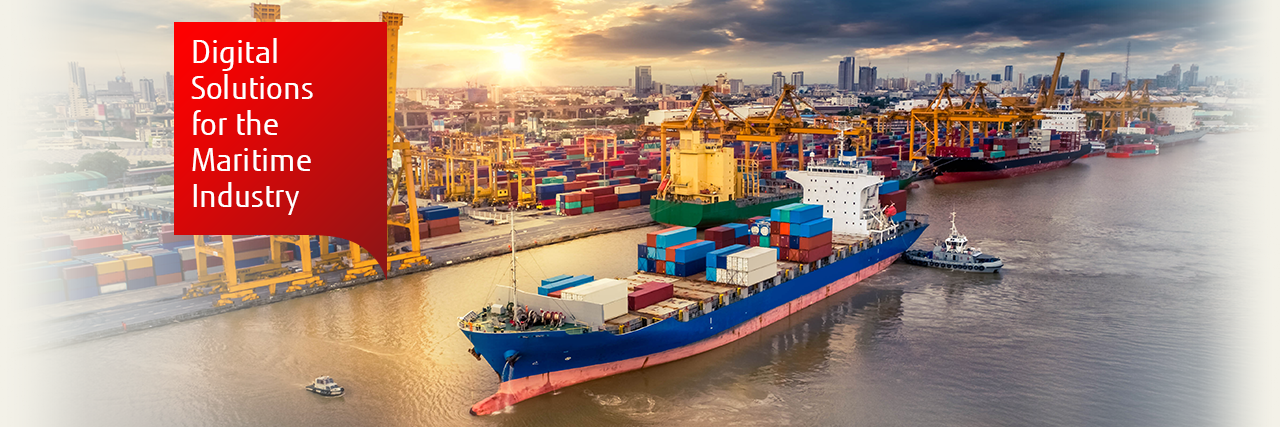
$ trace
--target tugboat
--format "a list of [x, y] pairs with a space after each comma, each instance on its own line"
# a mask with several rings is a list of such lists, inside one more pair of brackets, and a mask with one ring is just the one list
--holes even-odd
[[977, 248], [967, 247], [967, 238], [958, 232], [955, 225], [955, 212], [951, 213], [951, 235], [931, 251], [921, 250], [909, 250], [904, 253], [903, 258], [908, 264], [980, 273], [998, 273], [1003, 266], [1003, 262], [998, 258], [984, 254]]
[[335, 383], [333, 379], [328, 376], [322, 376], [315, 379], [314, 383], [306, 386], [306, 390], [310, 391], [317, 394], [328, 397], [340, 397], [344, 395], [345, 389]]

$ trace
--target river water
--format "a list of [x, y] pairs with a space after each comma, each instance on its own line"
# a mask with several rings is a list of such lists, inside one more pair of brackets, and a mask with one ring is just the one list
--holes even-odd
[[[931, 215], [933, 223], [917, 247], [945, 237], [952, 210], [973, 245], [1006, 260], [1000, 276], [953, 272], [897, 264], [856, 286], [730, 345], [688, 359], [582, 384], [530, 400], [494, 416], [472, 417], [467, 409], [497, 389], [497, 374], [466, 352], [470, 345], [455, 328], [456, 317], [485, 303], [495, 283], [509, 282], [507, 258], [494, 258], [386, 281], [40, 352], [22, 361], [26, 418], [51, 424], [153, 426], [196, 425], [296, 426], [347, 425], [876, 425], [1016, 426], [1039, 425], [1215, 425], [1231, 418], [1232, 379], [1239, 374], [1239, 300], [1248, 279], [1233, 255], [1249, 226], [1238, 221], [1240, 205], [1229, 201], [1251, 197], [1240, 175], [1230, 173], [1251, 135], [1207, 135], [1202, 142], [1164, 150], [1158, 157], [1135, 159], [1089, 158], [1063, 169], [1007, 180], [934, 186], [926, 182], [909, 196], [909, 211]], [[622, 277], [634, 271], [634, 245], [655, 227], [614, 233], [521, 252], [518, 278], [522, 287], [534, 288], [538, 279], [563, 273]], [[300, 388], [317, 375], [331, 375], [350, 391], [345, 398], [325, 400]]]

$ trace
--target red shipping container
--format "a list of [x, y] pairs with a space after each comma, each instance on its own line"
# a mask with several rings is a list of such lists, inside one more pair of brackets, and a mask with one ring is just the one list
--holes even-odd
[[832, 251], [832, 247], [829, 245], [810, 250], [796, 250], [799, 254], [793, 261], [806, 263], [813, 262], [831, 255]]
[[906, 211], [906, 190], [900, 190], [893, 192], [879, 195], [879, 199], [882, 209], [889, 206], [892, 204], [898, 212], [902, 212]]
[[655, 261], [656, 265], [655, 267], [655, 271], [661, 273], [665, 274], [665, 271], [666, 261], [658, 260], [659, 261]]
[[617, 202], [614, 202], [606, 204], [597, 203], [594, 207], [594, 212], [600, 212], [605, 211], [614, 210], [618, 208]]
[[648, 282], [636, 287], [636, 290], [628, 294], [628, 310], [637, 310], [674, 297], [674, 288], [671, 283], [657, 282]]
[[448, 226], [443, 228], [430, 230], [430, 237], [437, 237], [447, 235], [460, 233], [460, 226], [455, 225], [453, 226]]
[[99, 285], [108, 285], [117, 283], [121, 283], [126, 281], [126, 275], [124, 271], [117, 272], [101, 274], [97, 276]]
[[154, 271], [153, 267], [146, 267], [130, 270], [126, 270], [126, 280], [130, 280], [141, 279], [145, 278], [154, 277]]
[[197, 266], [195, 259], [191, 259], [187, 260], [182, 260], [182, 271], [192, 271], [196, 270]]
[[582, 213], [582, 209], [580, 208], [573, 208], [571, 209], [564, 209], [563, 211], [566, 215], [571, 216], [581, 215]]
[[452, 217], [448, 218], [444, 218], [435, 220], [431, 220], [426, 222], [428, 228], [442, 228], [448, 226], [452, 226], [459, 225], [460, 221], [458, 217]]
[[748, 245], [753, 247], [758, 246], [760, 245], [759, 238], [759, 236], [755, 235], [749, 235], [749, 241]]
[[798, 240], [798, 245], [796, 249], [807, 250], [812, 250], [824, 245], [826, 246], [830, 246], [832, 241], [832, 233], [829, 232], [821, 234], [812, 237], [800, 237]]
[[656, 181], [651, 182], [647, 182], [640, 184], [640, 191], [656, 191], [660, 183]]
[[599, 187], [594, 187], [583, 189], [586, 191], [593, 194], [594, 196], [598, 198], [602, 196], [611, 195], [615, 192], [613, 186], [601, 186]]
[[[123, 235], [116, 234], [104, 236], [87, 238], [71, 241], [74, 248], [78, 250], [86, 250], [109, 247], [123, 247]], [[85, 253], [99, 253], [97, 252], [82, 252]]]
[[579, 201], [581, 207], [585, 208], [586, 207], [592, 207], [595, 205], [594, 201], [594, 197], [583, 197], [580, 202]]
[[646, 234], [646, 245], [650, 247], [656, 247], [656, 239], [657, 235], [661, 234], [666, 232], [673, 231], [680, 229], [682, 227], [670, 227], [665, 229], [652, 232]]
[[178, 283], [182, 281], [182, 273], [174, 273], [170, 274], [156, 276], [156, 285], [166, 285], [171, 284]]
[[641, 200], [638, 199], [634, 200], [621, 201], [617, 202], [619, 208], [628, 208], [637, 207], [641, 205]]
[[609, 194], [605, 195], [597, 195], [594, 199], [596, 205], [605, 204], [616, 204], [618, 200], [616, 194]]
[[790, 223], [784, 222], [773, 223], [773, 226], [777, 227], [777, 234], [784, 235], [790, 235]]
[[556, 298], [561, 298], [561, 292], [562, 291], [558, 290], [548, 294], [549, 297]]
[[736, 238], [736, 239], [734, 243], [744, 245], [744, 246], [751, 245], [751, 235], [746, 235]]

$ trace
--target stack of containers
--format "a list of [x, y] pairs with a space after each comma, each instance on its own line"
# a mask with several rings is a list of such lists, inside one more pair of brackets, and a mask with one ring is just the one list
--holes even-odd
[[183, 281], [183, 264], [180, 253], [162, 249], [147, 251], [146, 253], [152, 260], [155, 276], [155, 285], [164, 285], [178, 283]]
[[608, 278], [594, 281], [559, 291], [562, 299], [572, 301], [580, 301], [600, 305], [603, 313], [603, 319], [608, 320], [626, 314], [627, 310], [628, 291], [627, 282]]
[[775, 234], [770, 243], [779, 249], [781, 259], [795, 262], [806, 263], [831, 255], [831, 236], [833, 221], [822, 216], [822, 206], [795, 203], [771, 209], [771, 223]]
[[859, 159], [871, 161], [871, 169], [873, 172], [877, 172], [886, 177], [894, 177], [899, 175], [899, 169], [896, 161], [886, 156], [866, 156]]
[[549, 207], [553, 207], [555, 203], [555, 195], [564, 192], [564, 185], [562, 181], [558, 183], [548, 183], [535, 185], [535, 197], [542, 206]]
[[125, 265], [124, 261], [109, 256], [95, 255], [84, 257], [94, 260], [86, 262], [93, 262], [96, 270], [99, 289], [99, 293], [104, 294], [126, 290], [127, 289]]
[[96, 296], [100, 294], [95, 266], [87, 261], [81, 260], [76, 264], [63, 268], [62, 273], [62, 278], [65, 284], [67, 300], [77, 300]]
[[572, 193], [561, 193], [556, 196], [556, 212], [561, 215], [568, 216], [575, 216], [583, 213], [582, 204], [582, 192], [574, 192]]
[[123, 248], [123, 235], [115, 234], [117, 235], [111, 235], [78, 239], [72, 241], [73, 253], [75, 256], [88, 254], [108, 252], [122, 250]]
[[686, 277], [704, 271], [706, 267], [705, 262], [706, 254], [715, 250], [715, 243], [703, 240], [693, 240], [693, 241], [665, 249], [665, 274], [675, 276]]
[[[419, 209], [419, 214], [420, 218], [423, 222], [420, 226], [420, 233], [425, 231], [426, 237], [438, 237], [453, 234], [460, 233], [460, 228], [459, 209], [437, 205], [425, 206]], [[422, 230], [424, 224], [426, 230]]]
[[183, 281], [192, 281], [196, 280], [198, 275], [194, 247], [183, 247], [178, 250], [181, 262], [181, 268], [183, 279]]
[[637, 286], [627, 296], [628, 303], [627, 308], [632, 311], [639, 310], [657, 303], [674, 297], [674, 287], [672, 283], [660, 282], [655, 281], [643, 283]]
[[667, 259], [667, 249], [693, 242], [697, 235], [697, 229], [690, 227], [672, 227], [646, 234], [646, 244], [638, 246], [638, 270], [649, 272], [666, 273], [668, 261], [675, 262]]
[[640, 194], [641, 188], [641, 184], [631, 184], [627, 185], [619, 185], [614, 188], [616, 196], [618, 200], [618, 208], [623, 208], [636, 207], [641, 205]]
[[709, 281], [717, 281], [717, 278], [722, 276], [727, 275], [727, 256], [749, 248], [745, 245], [739, 244], [735, 244], [709, 252], [706, 257], [706, 279]]
[[717, 273], [717, 282], [730, 284], [738, 286], [750, 286], [777, 276], [777, 267], [778, 251], [772, 248], [754, 247], [733, 253], [726, 256], [726, 269], [725, 274]]
[[751, 234], [749, 245], [753, 246], [770, 247], [770, 238], [773, 231], [771, 226], [769, 217], [753, 217], [748, 220], [749, 224], [749, 231]]
[[546, 296], [559, 297], [561, 291], [594, 281], [594, 277], [589, 275], [581, 275], [572, 277], [565, 275], [561, 275], [549, 279], [543, 280], [538, 289], [538, 294]]
[[150, 287], [154, 287], [156, 284], [153, 259], [149, 256], [136, 253], [117, 253], [112, 256], [123, 261], [125, 266], [125, 270], [127, 289], [132, 290]]

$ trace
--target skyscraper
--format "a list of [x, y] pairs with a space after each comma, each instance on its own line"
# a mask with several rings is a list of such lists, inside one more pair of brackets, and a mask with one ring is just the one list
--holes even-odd
[[845, 57], [840, 63], [839, 67], [838, 84], [837, 89], [848, 91], [854, 90], [856, 68], [854, 68], [854, 57]]
[[1183, 75], [1181, 83], [1181, 88], [1188, 88], [1192, 86], [1197, 86], [1198, 74], [1198, 65], [1192, 64], [1189, 68]]
[[69, 62], [69, 73], [70, 81], [75, 87], [80, 98], [84, 99], [88, 99], [87, 85], [85, 77], [85, 71], [83, 67], [79, 67], [77, 62]]
[[804, 86], [804, 71], [795, 71], [797, 72], [792, 72], [791, 77], [791, 84], [797, 88]]
[[991, 81], [994, 82], [1000, 82], [1002, 77], [1001, 74], [992, 74], [991, 77]]
[[1180, 82], [1182, 71], [1181, 73], [1180, 64], [1174, 64], [1170, 71], [1167, 73], [1169, 76], [1169, 87], [1176, 89], [1180, 87]]
[[1087, 69], [1082, 69], [1079, 82], [1080, 81], [1082, 85], [1087, 87], [1090, 83], [1090, 71]]
[[1060, 76], [1057, 86], [1053, 89], [1063, 89], [1071, 87], [1069, 77], [1065, 76]]
[[1016, 78], [1015, 82], [1017, 86], [1016, 89], [1020, 90], [1024, 89], [1024, 86], [1026, 82], [1025, 74], [1023, 73], [1018, 73], [1017, 80]]
[[1123, 86], [1124, 82], [1122, 80], [1120, 73], [1116, 72], [1112, 72], [1111, 77], [1110, 84], [1113, 86]]
[[927, 86], [931, 85], [932, 79], [932, 74], [928, 73], [925, 74], [924, 84]]
[[652, 89], [652, 83], [651, 66], [638, 66], [635, 68], [634, 89], [635, 96], [640, 97], [649, 95]]
[[1013, 66], [1011, 65], [1006, 65], [1004, 69], [1004, 80], [1007, 81], [1012, 81], [1014, 76], [1013, 75]]
[[877, 67], [860, 67], [858, 75], [859, 89], [862, 92], [871, 92], [876, 89], [877, 71]]
[[772, 95], [781, 95], [783, 91], [783, 87], [786, 83], [786, 78], [780, 70], [772, 74]]
[[166, 98], [167, 102], [172, 103], [174, 102], [174, 93], [175, 89], [174, 84], [174, 76], [170, 72], [166, 72]]
[[742, 79], [729, 79], [727, 82], [731, 94], [739, 94], [743, 93], [743, 83]]
[[961, 89], [965, 87], [966, 79], [966, 75], [961, 71], [957, 69], [952, 76], [951, 81], [953, 90]]
[[146, 103], [155, 103], [156, 94], [153, 80], [145, 78], [139, 79], [139, 90], [141, 93], [142, 101]]

